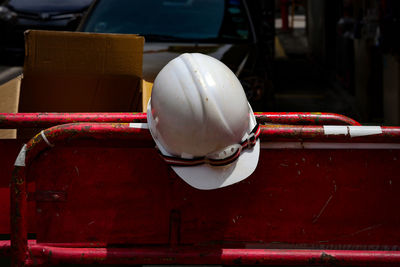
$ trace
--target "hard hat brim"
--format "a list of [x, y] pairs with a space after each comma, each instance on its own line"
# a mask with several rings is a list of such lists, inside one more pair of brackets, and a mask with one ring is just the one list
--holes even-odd
[[260, 152], [260, 142], [258, 139], [256, 144], [253, 148], [244, 150], [236, 161], [228, 165], [222, 166], [212, 166], [208, 164], [204, 164], [190, 167], [171, 166], [177, 175], [192, 187], [203, 190], [210, 190], [225, 187], [241, 181], [245, 179], [253, 173], [257, 166]]

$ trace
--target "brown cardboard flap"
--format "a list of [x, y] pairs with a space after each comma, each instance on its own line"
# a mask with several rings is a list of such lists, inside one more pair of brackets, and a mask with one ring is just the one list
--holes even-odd
[[150, 99], [152, 90], [153, 84], [152, 82], [149, 82], [143, 79], [142, 82], [142, 112], [147, 112], [147, 107], [149, 99]]
[[21, 96], [19, 108], [19, 112], [118, 112], [141, 111], [142, 107], [141, 95], [142, 59], [144, 38], [136, 35], [120, 34], [101, 34], [70, 32], [40, 31], [27, 31], [25, 35], [26, 41], [26, 53], [24, 69], [24, 78], [21, 85]]
[[21, 98], [20, 112], [122, 112], [135, 111], [141, 108], [140, 94], [139, 90], [140, 86], [140, 81], [136, 76], [102, 75], [62, 74], [58, 73], [50, 75], [42, 73], [33, 75], [31, 74], [24, 75]]
[[26, 54], [24, 72], [56, 73], [102, 74], [115, 75], [130, 75], [142, 77], [142, 59], [144, 38], [136, 35], [128, 34], [106, 34], [71, 32], [47, 31], [38, 31], [33, 30], [25, 32]]
[[0, 85], [0, 113], [13, 113], [17, 112], [19, 99], [20, 87], [22, 76], [19, 76], [5, 83]]
[[[19, 94], [20, 90], [21, 76], [19, 76], [1, 85], [0, 86], [0, 113], [16, 113], [18, 109]], [[0, 139], [7, 139], [16, 138], [16, 130], [11, 129], [3, 130], [3, 128], [0, 132]]]

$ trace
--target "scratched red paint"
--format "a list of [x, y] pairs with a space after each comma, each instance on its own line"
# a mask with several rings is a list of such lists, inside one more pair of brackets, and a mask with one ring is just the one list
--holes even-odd
[[[0, 113], [0, 128], [17, 128], [40, 127], [44, 128], [66, 123], [83, 122], [95, 122], [99, 123], [110, 122], [128, 123], [133, 122], [147, 122], [146, 113]], [[301, 113], [289, 112], [283, 113], [257, 113], [255, 114], [258, 121], [263, 124], [267, 123], [278, 124], [307, 125], [361, 125], [352, 119], [342, 115], [331, 113], [315, 113], [305, 112]]]
[[[374, 265], [399, 265], [400, 214], [393, 211], [400, 199], [399, 163], [400, 150], [285, 150], [262, 149], [260, 163], [254, 174], [239, 184], [216, 191], [201, 191], [191, 188], [175, 175], [158, 156], [148, 130], [129, 128], [128, 124], [81, 123], [57, 126], [43, 132], [54, 147], [50, 148], [39, 134], [27, 144], [27, 169], [17, 166], [12, 185], [14, 200], [12, 220], [16, 222], [12, 235], [14, 264], [39, 262], [62, 263], [107, 263], [158, 264], [162, 263], [199, 264], [245, 264]], [[353, 138], [349, 136], [325, 136], [321, 126], [262, 126], [261, 140], [360, 142], [380, 142], [399, 143], [400, 131], [394, 127], [382, 127], [382, 134]], [[37, 201], [37, 244], [29, 246], [32, 254], [27, 253], [28, 245], [26, 241], [27, 213], [23, 188], [25, 178], [36, 181], [36, 192], [64, 192], [65, 200], [53, 201]], [[114, 248], [69, 248], [64, 243], [103, 244]], [[135, 248], [117, 248], [128, 244], [139, 246]], [[63, 243], [61, 249], [56, 243]]]

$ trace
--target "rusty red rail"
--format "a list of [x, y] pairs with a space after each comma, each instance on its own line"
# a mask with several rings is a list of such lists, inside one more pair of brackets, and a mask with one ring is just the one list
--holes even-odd
[[[168, 259], [174, 259], [169, 263], [194, 263], [189, 260], [202, 255], [205, 263], [226, 264], [256, 264], [261, 262], [265, 264], [276, 264], [281, 263], [296, 264], [327, 265], [332, 263], [329, 259], [334, 260], [337, 265], [349, 265], [360, 264], [381, 265], [382, 263], [396, 265], [400, 264], [400, 251], [362, 251], [290, 250], [242, 249], [220, 249], [208, 252], [198, 248], [180, 249], [171, 250], [170, 248], [129, 249], [115, 248], [72, 248], [48, 247], [41, 245], [28, 246], [33, 254], [46, 260], [51, 256], [53, 261], [76, 263], [83, 259], [83, 263], [91, 263], [100, 261], [104, 263], [166, 263]], [[80, 139], [109, 140], [130, 140], [133, 147], [137, 143], [154, 144], [148, 129], [138, 128], [134, 125], [121, 123], [77, 123], [56, 126], [43, 131], [30, 140], [21, 151], [16, 161], [11, 184], [11, 244], [12, 258], [14, 266], [22, 266], [29, 262], [27, 232], [27, 193], [26, 172], [32, 162], [39, 153], [59, 143]], [[335, 142], [339, 139], [343, 142], [364, 142], [375, 143], [384, 142], [394, 144], [400, 143], [400, 129], [392, 127], [379, 127], [379, 133], [364, 135], [372, 130], [363, 126], [341, 126], [327, 130], [326, 126], [285, 126], [271, 125], [262, 127], [261, 141], [282, 140], [296, 142], [301, 141], [316, 142], [321, 140]], [[355, 136], [354, 133], [363, 133], [362, 129], [365, 129], [364, 134]], [[195, 260], [197, 264], [204, 262]]]
[[[213, 264], [236, 265], [240, 264], [249, 265], [318, 265], [341, 266], [358, 265], [379, 266], [386, 265], [397, 266], [400, 260], [400, 251], [354, 251], [332, 250], [287, 250], [279, 249], [275, 250], [263, 249], [225, 249], [181, 248], [177, 249], [171, 248], [68, 248], [44, 246], [36, 245], [31, 247], [31, 253], [50, 264], [116, 264], [141, 264], [145, 263], [150, 264], [193, 264], [195, 258], [195, 264]], [[34, 263], [28, 261], [29, 265]]]
[[[340, 139], [340, 142], [376, 142], [389, 143], [394, 142], [396, 143], [400, 141], [400, 128], [396, 127], [364, 126], [333, 126], [333, 132], [329, 132], [329, 126], [307, 126], [285, 125], [270, 125], [261, 127], [261, 133], [260, 138], [262, 142], [275, 141], [296, 141], [319, 142], [317, 141], [334, 142]], [[369, 132], [368, 129], [378, 130], [379, 134]], [[360, 134], [360, 130], [365, 132], [361, 133]]]
[[[157, 248], [117, 248], [95, 247], [77, 247], [75, 243], [73, 247], [63, 247], [60, 243], [56, 246], [46, 245], [39, 245], [33, 240], [29, 240], [30, 250], [33, 256], [35, 256], [35, 263], [31, 259], [27, 260], [26, 265], [38, 265], [39, 263], [56, 264], [94, 264], [99, 263], [106, 264], [121, 263], [128, 264], [193, 264], [193, 258], [196, 258], [196, 264], [216, 264], [235, 265], [239, 264], [254, 265], [309, 265], [327, 265], [344, 266], [348, 265], [389, 266], [397, 266], [400, 259], [400, 251], [378, 251], [342, 250], [272, 249], [236, 249], [172, 248], [165, 247]], [[0, 246], [8, 250], [10, 249], [10, 241], [0, 241]]]
[[147, 120], [146, 113], [0, 113], [0, 128], [36, 128], [50, 127], [61, 124], [81, 122], [113, 123], [111, 122], [119, 123], [142, 122], [146, 122]]
[[[0, 128], [46, 128], [61, 124], [81, 122], [111, 123], [112, 122], [119, 123], [142, 122], [147, 122], [146, 113], [0, 113]], [[315, 113], [305, 112], [301, 113], [293, 112], [281, 112], [277, 113], [257, 113], [255, 114], [258, 121], [262, 124], [268, 124], [266, 123], [277, 124], [306, 125], [359, 125], [361, 124], [352, 119], [342, 115], [331, 113]]]
[[256, 113], [255, 115], [258, 121], [263, 124], [267, 123], [278, 124], [303, 125], [361, 125], [360, 123], [348, 117], [339, 114], [331, 113], [304, 112], [303, 112], [275, 112], [271, 113]]
[[0, 240], [0, 259], [1, 257], [5, 257], [9, 256], [10, 252], [10, 241], [8, 240]]

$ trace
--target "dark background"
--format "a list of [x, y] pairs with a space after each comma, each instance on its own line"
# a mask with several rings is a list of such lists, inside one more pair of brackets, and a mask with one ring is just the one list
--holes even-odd
[[[307, 1], [276, 1], [276, 18], [281, 18], [277, 9], [289, 10], [289, 27], [276, 28], [276, 36], [286, 53], [274, 60], [274, 76], [278, 110], [287, 110], [292, 108], [298, 111], [327, 111], [341, 113], [352, 117], [364, 123], [376, 124], [399, 125], [400, 119], [399, 48], [399, 27], [400, 1], [382, 0], [309, 0]], [[299, 19], [305, 19], [305, 28], [301, 27]], [[294, 27], [290, 24], [294, 13]], [[296, 28], [296, 17], [298, 24]]]
[[[267, 84], [269, 92], [261, 111], [295, 112], [299, 111], [340, 113], [351, 117], [365, 124], [400, 125], [400, 65], [399, 52], [400, 46], [399, 37], [400, 1], [394, 0], [253, 0], [248, 2], [249, 10], [254, 13], [260, 43], [266, 55], [264, 59], [268, 64]], [[0, 83], [22, 70], [23, 58], [9, 54], [1, 54]], [[67, 26], [72, 30], [77, 26], [77, 20]], [[1, 32], [0, 41], [6, 39], [6, 33]]]

